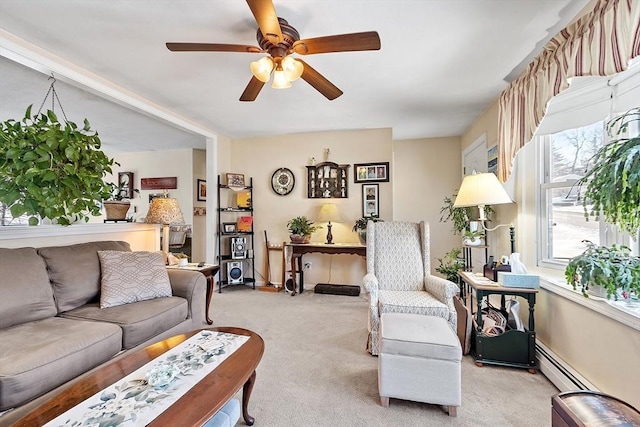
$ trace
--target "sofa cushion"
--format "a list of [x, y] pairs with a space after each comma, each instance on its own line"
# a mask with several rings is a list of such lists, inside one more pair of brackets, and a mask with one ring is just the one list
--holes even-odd
[[0, 328], [6, 328], [11, 326], [55, 316], [57, 312], [49, 279], [46, 266], [43, 260], [37, 253], [36, 248], [22, 248], [14, 249], [0, 248]]
[[65, 318], [99, 321], [112, 323], [120, 326], [123, 332], [122, 341], [122, 348], [127, 349], [132, 348], [155, 336], [168, 330], [186, 320], [188, 315], [188, 303], [186, 299], [179, 297], [169, 297], [149, 300], [107, 308], [101, 309], [96, 302], [62, 314]]
[[64, 312], [81, 306], [91, 302], [97, 302], [99, 298], [101, 270], [97, 251], [102, 250], [130, 251], [130, 245], [123, 241], [98, 241], [65, 246], [39, 248], [38, 252], [44, 259], [48, 267], [50, 280], [52, 285], [58, 312]]
[[0, 330], [0, 396], [0, 410], [4, 410], [24, 403], [68, 381], [108, 360], [121, 350], [122, 331], [117, 325], [105, 323], [72, 320], [58, 317], [44, 319]]
[[159, 251], [155, 252], [126, 252], [110, 251], [99, 251], [98, 256], [100, 260], [102, 278], [101, 283], [100, 308], [105, 308], [157, 298], [171, 296], [172, 292], [169, 277], [165, 265], [163, 253]]
[[441, 317], [445, 319], [449, 319], [449, 310], [447, 306], [429, 293], [424, 291], [403, 291], [379, 290], [379, 313], [407, 313]]

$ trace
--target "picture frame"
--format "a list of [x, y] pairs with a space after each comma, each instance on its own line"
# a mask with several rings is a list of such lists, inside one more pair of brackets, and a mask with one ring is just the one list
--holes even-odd
[[237, 232], [237, 224], [234, 222], [224, 222], [223, 225], [223, 231], [222, 229], [223, 234], [233, 234]]
[[206, 201], [206, 180], [197, 179], [197, 201]]
[[245, 179], [244, 174], [232, 173], [228, 173], [226, 174], [227, 186], [230, 187], [244, 187], [245, 185]]
[[379, 217], [379, 184], [362, 184], [362, 217]]
[[390, 166], [389, 162], [377, 162], [375, 163], [366, 163], [354, 164], [354, 183], [384, 182], [389, 182], [390, 174]]

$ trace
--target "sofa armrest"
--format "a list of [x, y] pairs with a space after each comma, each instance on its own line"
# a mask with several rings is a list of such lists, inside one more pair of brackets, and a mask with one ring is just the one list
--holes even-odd
[[172, 269], [167, 269], [168, 272], [173, 295], [184, 298], [188, 301], [189, 309], [189, 316], [195, 325], [206, 324], [205, 317], [206, 291], [206, 279], [204, 275], [196, 271]]

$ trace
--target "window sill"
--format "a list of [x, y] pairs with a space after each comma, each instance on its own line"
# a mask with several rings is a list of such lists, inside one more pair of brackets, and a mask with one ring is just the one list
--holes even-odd
[[537, 271], [531, 271], [531, 273], [540, 275], [540, 285], [542, 289], [562, 297], [592, 310], [638, 331], [640, 331], [640, 302], [616, 301], [593, 297], [586, 298], [578, 291], [573, 289], [565, 280], [552, 270], [544, 269], [540, 269]]

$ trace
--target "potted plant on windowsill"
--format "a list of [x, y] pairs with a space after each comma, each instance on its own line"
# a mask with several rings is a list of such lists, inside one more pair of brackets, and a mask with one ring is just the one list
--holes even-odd
[[[109, 220], [122, 220], [126, 219], [126, 216], [130, 207], [129, 189], [125, 187], [123, 183], [118, 184], [110, 183], [111, 189], [111, 194], [109, 198], [103, 202], [105, 207], [106, 219]], [[132, 189], [133, 193], [139, 193], [139, 189]]]
[[376, 222], [383, 221], [376, 215], [372, 215], [368, 217], [362, 217], [355, 221], [352, 231], [357, 232], [361, 244], [366, 244], [366, 231], [367, 225], [369, 220]]
[[292, 219], [287, 222], [287, 226], [290, 233], [291, 242], [296, 243], [309, 243], [310, 239], [312, 233], [322, 228], [322, 226], [312, 225], [315, 224], [304, 216], [299, 216]]
[[575, 289], [579, 288], [585, 297], [589, 295], [617, 299], [621, 297], [625, 299], [640, 297], [640, 257], [631, 256], [630, 247], [613, 245], [609, 247], [595, 245], [592, 241], [585, 240], [587, 248], [583, 253], [571, 259], [565, 270], [565, 277], [567, 281]]
[[60, 225], [68, 225], [73, 222], [81, 220], [88, 221], [90, 215], [97, 216], [101, 213], [100, 204], [104, 199], [109, 197], [111, 186], [103, 181], [103, 177], [112, 172], [113, 159], [109, 158], [100, 150], [101, 142], [96, 132], [92, 131], [89, 122], [85, 119], [82, 128], [70, 121], [61, 124], [54, 112], [50, 110], [44, 113], [31, 117], [31, 106], [29, 106], [23, 119], [19, 122], [12, 119], [2, 122], [0, 151], [0, 201], [9, 207], [14, 218], [23, 215], [29, 216], [29, 225], [36, 225], [42, 218], [47, 218]]
[[[640, 226], [640, 135], [629, 137], [621, 137], [629, 128], [631, 122], [640, 122], [640, 108], [635, 108], [609, 121], [606, 132], [612, 137], [618, 137], [597, 151], [588, 163], [593, 165], [576, 184], [579, 189], [584, 191], [579, 197], [583, 204], [586, 221], [591, 216], [598, 218], [601, 214], [608, 223], [618, 225], [622, 231], [627, 232], [636, 240]], [[589, 241], [584, 241], [588, 248], [581, 254], [571, 259], [565, 270], [565, 278], [575, 288], [579, 287], [585, 296], [595, 286], [603, 287], [607, 297], [639, 298], [640, 294], [640, 257], [632, 256], [629, 247], [613, 245], [609, 247], [596, 245]]]

